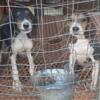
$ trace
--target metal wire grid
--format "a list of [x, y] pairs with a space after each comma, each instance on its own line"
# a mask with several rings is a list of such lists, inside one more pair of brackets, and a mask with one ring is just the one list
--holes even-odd
[[[44, 9], [48, 9], [43, 6], [45, 5], [49, 8], [55, 8], [60, 6], [63, 7], [67, 8], [67, 12], [68, 12], [70, 8], [71, 12], [70, 14], [74, 12], [75, 10], [82, 13], [83, 12], [90, 12], [91, 14], [91, 16], [99, 16], [100, 14], [99, 12], [100, 6], [99, 0], [98, 1], [96, 0], [68, 0], [62, 3], [62, 2], [58, 4], [52, 5], [47, 6], [47, 5], [42, 3], [42, 0], [40, 2], [40, 4], [39, 5], [37, 0], [36, 1], [36, 5], [31, 5], [31, 7], [37, 8], [41, 10], [41, 16], [37, 19], [40, 20], [40, 23], [34, 24], [37, 25], [39, 27], [40, 25], [39, 34], [41, 33], [42, 34], [37, 37], [39, 38], [34, 38], [33, 41], [38, 41], [40, 42], [36, 44], [37, 49], [35, 51], [33, 47], [32, 53], [37, 57], [39, 54], [40, 56], [40, 58], [44, 60], [41, 61], [37, 59], [36, 62], [36, 67], [42, 66], [46, 69], [48, 65], [55, 67], [60, 66], [59, 64], [63, 65], [63, 63], [65, 63], [69, 61], [67, 58], [67, 60], [65, 59], [61, 60], [62, 57], [60, 56], [58, 61], [54, 60], [54, 62], [48, 62], [46, 58], [45, 57], [46, 53], [49, 53], [48, 56], [54, 56], [51, 54], [57, 52], [61, 50], [64, 52], [62, 56], [66, 58], [65, 55], [66, 52], [64, 51], [68, 49], [68, 47], [66, 43], [70, 42], [65, 40], [65, 41], [62, 47], [58, 48], [55, 50], [48, 50], [46, 51], [44, 46], [45, 40], [54, 39], [52, 38], [60, 37], [64, 37], [69, 34], [64, 33], [62, 34], [61, 34], [65, 27], [66, 27], [65, 24], [58, 30], [56, 34], [53, 35], [53, 34], [51, 31], [52, 35], [44, 36], [44, 26], [47, 25], [54, 23], [56, 23], [65, 22], [69, 20], [69, 19], [68, 15], [65, 20], [65, 18], [63, 18], [59, 20], [55, 20], [44, 22], [43, 15], [44, 17], [43, 11]], [[90, 77], [91, 72], [91, 68], [89, 68], [84, 71], [85, 70], [80, 70], [76, 71], [79, 75], [80, 80], [79, 80], [75, 83], [77, 83], [75, 90], [76, 95], [80, 95], [78, 91], [78, 90], [85, 90], [84, 93], [87, 92], [88, 92], [88, 86], [90, 83], [91, 78]], [[7, 89], [3, 89], [4, 91], [2, 92], [1, 90], [0, 94], [3, 95], [16, 95], [16, 91], [14, 94], [14, 91], [10, 90], [12, 88], [9, 88], [10, 86], [11, 87], [12, 80], [11, 75], [11, 69], [10, 67], [8, 68], [3, 69], [3, 72], [1, 69], [1, 76], [0, 76], [2, 81], [0, 85], [1, 89], [3, 88], [1, 87], [9, 87], [8, 88], [8, 91]], [[21, 80], [22, 80], [24, 84], [28, 82], [26, 81], [29, 81], [29, 78], [30, 76], [28, 72], [28, 67], [26, 66], [29, 66], [26, 59], [21, 57], [18, 62], [17, 65], [24, 66], [22, 67], [24, 68], [20, 67], [19, 71], [24, 73], [21, 73], [26, 75], [21, 75]], [[80, 10], [79, 8], [79, 4], [87, 3], [85, 4], [89, 4], [88, 3], [92, 2], [91, 7], [92, 8], [87, 11], [85, 10]], [[32, 85], [31, 87], [29, 82], [28, 84], [30, 85], [26, 86], [25, 86], [27, 91], [26, 93], [22, 93], [22, 94], [27, 95], [27, 93], [32, 95], [36, 95], [39, 93], [37, 93], [33, 90], [32, 89]], [[10, 9], [11, 7], [10, 2], [11, 1], [7, 0], [7, 5], [1, 5], [0, 7], [7, 7], [8, 9], [9, 21], [11, 24], [11, 13]], [[10, 63], [6, 62], [8, 64], [4, 64], [0, 66], [10, 66]], [[0, 25], [1, 26], [7, 24], [5, 23], [4, 23]], [[75, 4], [77, 4], [76, 10], [75, 8]], [[22, 7], [26, 7], [25, 5], [23, 6], [19, 6]], [[1, 52], [4, 53], [9, 53], [7, 52]], [[71, 7], [67, 7], [70, 5], [71, 5]], [[27, 77], [26, 79], [22, 77]], [[19, 7], [17, 6], [12, 6], [15, 7]], [[93, 13], [93, 12], [97, 12], [98, 13]], [[5, 40], [0, 40], [0, 41], [4, 41]], [[52, 57], [49, 58], [52, 59]], [[49, 11], [48, 14], [49, 16]], [[89, 82], [86, 81], [88, 80]], [[30, 92], [31, 89], [31, 94]], [[16, 1], [15, 3], [17, 3]], [[20, 5], [22, 5], [21, 3]], [[28, 7], [30, 7], [29, 5]], [[10, 77], [9, 75], [10, 73]], [[29, 88], [30, 86], [30, 90]], [[98, 86], [97, 88], [99, 88]], [[81, 92], [83, 91], [79, 91]], [[4, 85], [5, 84], [7, 85]]]

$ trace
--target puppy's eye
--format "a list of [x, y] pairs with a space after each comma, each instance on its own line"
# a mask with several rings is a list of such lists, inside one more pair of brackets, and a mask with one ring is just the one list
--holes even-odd
[[32, 22], [32, 18], [28, 18], [29, 21]]
[[28, 16], [27, 18], [31, 21], [32, 20], [32, 16]]
[[17, 16], [19, 16], [21, 13], [22, 12], [17, 12]]
[[72, 22], [72, 20], [69, 20], [67, 21]]
[[73, 22], [73, 19], [70, 19], [67, 21], [72, 22]]
[[20, 23], [22, 21], [20, 19], [16, 19], [16, 22]]
[[87, 20], [88, 19], [85, 18], [81, 19], [81, 22], [86, 22]]

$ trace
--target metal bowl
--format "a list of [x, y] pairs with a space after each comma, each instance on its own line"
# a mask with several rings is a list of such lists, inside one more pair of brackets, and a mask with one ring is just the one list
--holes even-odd
[[[36, 72], [34, 80], [35, 80], [35, 87], [39, 94], [38, 97], [39, 100], [72, 100], [73, 84], [73, 76], [69, 74], [67, 70], [61, 69], [46, 69], [42, 71], [38, 71]], [[69, 99], [66, 99], [67, 98]]]

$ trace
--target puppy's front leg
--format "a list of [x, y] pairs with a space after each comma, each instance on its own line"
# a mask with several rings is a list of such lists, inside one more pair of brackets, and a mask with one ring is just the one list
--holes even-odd
[[31, 76], [33, 76], [34, 72], [34, 66], [35, 66], [33, 58], [31, 54], [31, 50], [28, 50], [27, 53], [27, 55], [30, 67], [29, 71]]
[[94, 60], [93, 63], [92, 78], [91, 89], [92, 90], [96, 90], [97, 81], [98, 79], [99, 67], [99, 61], [95, 61], [93, 58], [92, 60]]
[[10, 58], [11, 58], [12, 70], [13, 84], [13, 89], [15, 89], [17, 91], [21, 91], [22, 86], [20, 81], [19, 78], [18, 71], [16, 63], [16, 55], [17, 54], [13, 53]]
[[76, 58], [75, 59], [75, 54], [73, 53], [74, 54], [70, 54], [69, 60], [69, 64], [70, 74], [74, 74], [74, 69]]

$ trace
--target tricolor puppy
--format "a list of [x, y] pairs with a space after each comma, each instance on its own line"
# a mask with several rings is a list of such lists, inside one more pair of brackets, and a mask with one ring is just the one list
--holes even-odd
[[90, 59], [92, 63], [93, 67], [92, 74], [92, 78], [91, 89], [95, 89], [96, 87], [98, 76], [99, 66], [99, 62], [96, 56], [94, 55], [98, 52], [96, 51], [97, 47], [96, 49], [95, 44], [94, 45], [90, 44], [90, 42], [88, 38], [86, 38], [86, 34], [87, 35], [91, 34], [89, 35], [92, 37], [96, 35], [96, 30], [94, 26], [91, 27], [92, 32], [91, 30], [89, 34], [88, 33], [88, 32], [87, 28], [90, 20], [88, 15], [86, 14], [80, 14], [76, 13], [72, 15], [70, 25], [69, 24], [70, 28], [69, 27], [70, 31], [70, 35], [73, 37], [75, 37], [76, 41], [75, 43], [71, 42], [69, 46], [70, 52], [69, 65], [70, 71], [73, 75], [74, 73], [74, 68], [76, 61], [80, 64], [81, 64]]
[[21, 83], [19, 79], [18, 71], [16, 63], [16, 60], [17, 54], [21, 54], [22, 52], [26, 54], [28, 59], [30, 68], [29, 69], [30, 75], [32, 76], [34, 72], [34, 68], [35, 64], [34, 63], [34, 59], [32, 58], [31, 51], [33, 45], [32, 42], [32, 38], [31, 36], [37, 33], [32, 32], [33, 26], [32, 28], [32, 23], [35, 23], [36, 21], [35, 17], [32, 14], [28, 8], [13, 8], [11, 13], [11, 17], [7, 18], [8, 19], [4, 22], [8, 24], [6, 24], [2, 26], [0, 31], [1, 39], [2, 41], [3, 39], [3, 43], [4, 41], [6, 46], [5, 50], [6, 48], [8, 53], [9, 52], [11, 51], [11, 56], [10, 56], [12, 68], [13, 85], [13, 88], [18, 91], [21, 91], [22, 87]]

